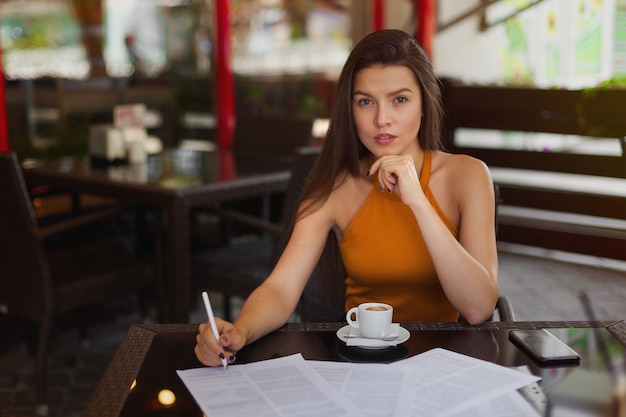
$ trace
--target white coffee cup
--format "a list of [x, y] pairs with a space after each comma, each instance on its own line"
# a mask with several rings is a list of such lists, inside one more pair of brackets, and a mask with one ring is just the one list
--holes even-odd
[[[359, 329], [362, 336], [366, 338], [373, 338], [380, 339], [386, 336], [392, 322], [393, 314], [393, 307], [387, 304], [376, 302], [363, 303], [356, 307], [351, 308], [346, 314], [346, 319], [348, 324]], [[356, 315], [356, 320], [351, 319], [353, 315]]]

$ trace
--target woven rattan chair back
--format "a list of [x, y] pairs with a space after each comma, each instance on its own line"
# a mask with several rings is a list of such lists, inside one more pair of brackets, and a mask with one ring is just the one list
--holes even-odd
[[38, 234], [35, 215], [25, 183], [21, 173], [21, 169], [15, 153], [1, 153], [0, 159], [0, 263], [2, 270], [0, 277], [0, 311], [7, 311], [34, 320], [39, 320], [51, 307], [51, 300], [50, 295], [52, 286], [44, 252]]
[[247, 298], [262, 282], [268, 276], [283, 250], [289, 237], [293, 217], [296, 211], [303, 186], [310, 171], [319, 154], [319, 148], [312, 147], [296, 148], [292, 163], [291, 176], [284, 198], [278, 223], [272, 223], [260, 218], [242, 213], [227, 211], [223, 212], [224, 219], [241, 223], [267, 234], [264, 238], [241, 244], [236, 244], [206, 251], [195, 255], [192, 264], [192, 279], [194, 287], [198, 290], [214, 290], [223, 294], [224, 298], [222, 316], [229, 320], [231, 315], [231, 296]]
[[345, 283], [346, 273], [337, 244], [336, 238], [332, 230], [328, 236], [326, 245], [316, 268], [310, 278], [301, 297], [298, 308], [299, 317], [302, 322], [345, 322]]
[[312, 168], [319, 155], [320, 149], [316, 147], [302, 147], [295, 150], [296, 155], [292, 164], [290, 181], [286, 191], [284, 200], [280, 216], [280, 224], [281, 232], [277, 235], [273, 255], [273, 263], [275, 263], [282, 252], [291, 234], [291, 229], [300, 199], [303, 187]]
[[45, 228], [38, 227], [30, 198], [17, 157], [12, 153], [0, 153], [0, 262], [2, 266], [0, 276], [0, 313], [27, 319], [37, 324], [39, 328], [36, 343], [36, 413], [46, 415], [46, 360], [49, 338], [55, 314], [61, 313], [101, 302], [113, 296], [157, 288], [157, 263], [146, 261], [124, 251], [81, 242], [78, 246], [58, 248], [53, 245], [45, 245], [44, 239], [51, 236], [119, 215], [120, 210], [110, 210], [79, 216], [52, 224]]

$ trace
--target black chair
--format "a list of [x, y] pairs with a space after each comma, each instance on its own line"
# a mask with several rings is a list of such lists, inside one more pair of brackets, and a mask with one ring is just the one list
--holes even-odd
[[[510, 299], [506, 296], [500, 295], [498, 299], [494, 313], [497, 313], [500, 321], [516, 321], [516, 319], [513, 305]], [[500, 189], [497, 184], [494, 184], [495, 208], [495, 224], [496, 238], [498, 234], [498, 210], [499, 206], [502, 202], [502, 198], [501, 196]]]
[[25, 319], [38, 325], [35, 353], [36, 367], [36, 405], [38, 414], [46, 415], [46, 359], [54, 318], [61, 314], [99, 303], [117, 295], [158, 289], [159, 267], [155, 261], [146, 261], [113, 246], [99, 245], [69, 240], [63, 245], [50, 243], [50, 239], [113, 217], [122, 213], [119, 209], [106, 209], [78, 216], [39, 228], [17, 156], [12, 153], [0, 153], [0, 259], [2, 270], [0, 277], [0, 313]]
[[331, 231], [328, 235], [327, 241], [319, 261], [302, 294], [298, 307], [298, 314], [301, 322], [345, 322], [345, 279], [347, 275], [339, 250], [335, 234]]
[[[297, 149], [311, 147], [313, 140], [313, 119], [307, 118], [244, 115], [237, 117], [231, 150], [238, 160], [245, 160], [249, 164], [253, 161], [257, 164], [271, 164], [277, 161], [290, 163], [293, 159]], [[219, 213], [225, 206], [217, 204], [209, 207], [194, 207], [190, 218], [192, 226], [191, 231], [192, 247], [194, 251], [212, 250], [224, 245], [233, 231], [228, 222], [222, 222]], [[245, 200], [227, 203], [225, 208], [250, 214], [261, 212], [264, 205], [272, 204], [267, 198], [261, 199], [253, 198]], [[245, 223], [234, 226], [247, 232], [251, 229]]]
[[223, 317], [230, 320], [231, 304], [231, 296], [247, 298], [255, 288], [259, 286], [272, 270], [286, 244], [293, 215], [296, 211], [303, 185], [319, 153], [319, 148], [311, 147], [302, 147], [296, 149], [292, 163], [291, 178], [284, 198], [279, 221], [274, 222], [240, 211], [224, 209], [217, 212], [223, 221], [243, 225], [260, 232], [248, 241], [207, 250], [192, 256], [192, 283], [195, 290], [214, 290], [224, 294]]

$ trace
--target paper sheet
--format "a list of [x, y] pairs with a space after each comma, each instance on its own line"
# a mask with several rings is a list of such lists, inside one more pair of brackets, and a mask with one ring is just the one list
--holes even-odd
[[517, 394], [516, 390], [540, 379], [539, 377], [514, 370], [493, 363], [439, 348], [437, 348], [395, 363], [389, 366], [410, 366], [416, 369], [416, 378], [413, 384], [411, 415], [429, 417], [463, 415], [460, 411], [481, 405], [486, 408], [485, 403], [494, 399], [515, 401], [514, 395], [507, 395], [513, 393]]
[[343, 398], [350, 400], [358, 410], [360, 416], [371, 417], [399, 417], [410, 416], [410, 397], [412, 389], [411, 383], [415, 378], [412, 367], [391, 367], [386, 364], [371, 364], [322, 361], [307, 361]]
[[301, 354], [244, 365], [232, 365], [227, 372], [221, 367], [207, 367], [176, 371], [206, 416], [235, 417], [280, 417], [284, 416], [313, 417], [323, 416], [328, 417], [358, 415], [349, 413], [354, 410], [350, 402], [344, 399], [326, 383], [318, 373], [306, 363]]
[[230, 366], [228, 372], [219, 366], [176, 371], [206, 416], [266, 417], [273, 416], [323, 417], [346, 416], [387, 417], [421, 416], [434, 417], [457, 417], [469, 415], [483, 417], [536, 417], [540, 414], [515, 390], [537, 381], [538, 377], [489, 362], [443, 349], [437, 348], [391, 364], [368, 364], [343, 362], [305, 361], [300, 354], [255, 363]]
[[468, 406], [463, 408], [458, 411], [451, 414], [446, 414], [450, 417], [465, 417], [469, 416], [476, 417], [541, 417], [541, 414], [536, 410], [517, 392], [513, 391], [496, 397], [485, 400], [475, 405]]

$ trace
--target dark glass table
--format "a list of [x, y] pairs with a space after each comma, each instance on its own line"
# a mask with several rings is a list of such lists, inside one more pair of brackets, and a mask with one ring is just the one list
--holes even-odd
[[[509, 367], [526, 365], [531, 372], [544, 378], [539, 384], [545, 392], [554, 389], [575, 367], [540, 368], [508, 340], [508, 332], [513, 329], [549, 329], [581, 354], [581, 368], [604, 370], [594, 337], [597, 330], [607, 342], [612, 356], [620, 362], [626, 350], [626, 322], [612, 322], [490, 322], [476, 326], [451, 323], [401, 323], [411, 334], [409, 340], [395, 348], [372, 352], [347, 346], [336, 337], [336, 331], [346, 323], [291, 323], [239, 351], [236, 363], [246, 363], [300, 353], [308, 360], [352, 361], [359, 362], [391, 362], [439, 347]], [[177, 375], [175, 370], [201, 367], [193, 352], [198, 326], [194, 324], [165, 324], [161, 325], [135, 325], [131, 327], [91, 399], [83, 416], [202, 416], [202, 412]], [[157, 400], [162, 389], [174, 394], [176, 401], [171, 405], [164, 405]], [[527, 396], [528, 401], [537, 401], [537, 397]], [[542, 404], [532, 404], [539, 408]]]
[[157, 155], [151, 155], [145, 163], [102, 166], [96, 166], [87, 158], [68, 157], [54, 162], [37, 162], [24, 164], [24, 178], [30, 186], [46, 185], [58, 190], [76, 193], [84, 193], [113, 198], [129, 203], [144, 205], [163, 212], [164, 285], [167, 296], [165, 320], [169, 322], [188, 322], [190, 295], [190, 213], [192, 208], [200, 206], [212, 206], [219, 203], [252, 197], [260, 197], [285, 191], [291, 175], [291, 162], [289, 158], [258, 155], [237, 155], [227, 151], [201, 151], [179, 148], [168, 149]]

